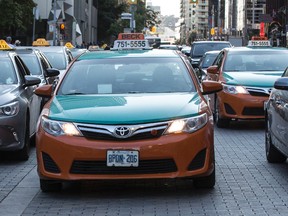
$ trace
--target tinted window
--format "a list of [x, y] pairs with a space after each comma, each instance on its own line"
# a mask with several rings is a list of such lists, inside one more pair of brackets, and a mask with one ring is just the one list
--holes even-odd
[[64, 54], [64, 53], [48, 52], [44, 52], [45, 56], [47, 57], [49, 61], [52, 65], [53, 68], [56, 68], [60, 70], [65, 70], [67, 65], [66, 60]]
[[202, 68], [209, 68], [207, 67], [211, 66], [218, 54], [216, 53], [214, 54], [208, 54], [203, 57], [201, 65]]

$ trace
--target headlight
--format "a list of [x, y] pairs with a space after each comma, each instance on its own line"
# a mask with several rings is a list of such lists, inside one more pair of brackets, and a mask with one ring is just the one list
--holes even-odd
[[234, 94], [249, 94], [245, 87], [241, 86], [224, 85], [223, 85], [223, 91], [227, 93]]
[[47, 117], [43, 116], [41, 116], [41, 125], [44, 130], [51, 135], [56, 136], [64, 135], [73, 136], [82, 136], [81, 132], [77, 129], [73, 123], [56, 121], [48, 119]]
[[1, 106], [0, 109], [0, 116], [13, 116], [18, 114], [19, 110], [19, 102], [17, 101], [15, 102]]
[[180, 119], [172, 121], [165, 133], [165, 134], [178, 133], [184, 132], [191, 133], [196, 131], [200, 129], [204, 126], [205, 126], [208, 120], [207, 114], [205, 113], [198, 116], [193, 117], [185, 119]]

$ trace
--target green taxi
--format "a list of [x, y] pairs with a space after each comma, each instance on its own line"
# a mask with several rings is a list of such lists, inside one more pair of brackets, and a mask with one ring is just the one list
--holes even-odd
[[107, 51], [87, 52], [75, 59], [54, 91], [52, 87], [38, 87], [35, 93], [41, 96], [51, 98], [44, 107], [39, 119], [36, 138], [38, 169], [42, 191], [60, 190], [64, 181], [108, 179], [188, 178], [194, 180], [194, 186], [212, 188], [215, 183], [215, 169], [213, 119], [205, 94], [221, 91], [222, 87], [220, 83], [212, 81], [204, 81], [201, 86], [186, 56], [179, 51], [152, 49], [148, 48], [148, 41], [142, 40], [142, 36], [132, 35], [131, 39], [115, 41], [113, 50]]

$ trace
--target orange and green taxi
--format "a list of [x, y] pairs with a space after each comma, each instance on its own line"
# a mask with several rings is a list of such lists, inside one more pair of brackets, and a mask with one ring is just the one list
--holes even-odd
[[274, 84], [275, 80], [281, 76], [284, 70], [288, 65], [287, 59], [288, 53], [288, 48], [271, 47], [269, 41], [265, 40], [256, 40], [254, 41], [250, 41], [247, 47], [236, 47], [223, 49], [216, 58], [212, 66], [207, 69], [207, 75], [206, 79], [211, 80], [218, 81], [223, 84], [223, 91], [219, 92], [212, 97], [211, 104], [215, 119], [216, 125], [219, 127], [228, 127], [231, 120], [247, 120], [264, 119], [264, 103], [269, 97], [270, 92]]
[[38, 167], [41, 188], [43, 191], [60, 190], [64, 181], [94, 180], [101, 179], [142, 179], [175, 178], [193, 178], [194, 186], [212, 188], [215, 183], [215, 165], [213, 123], [212, 113], [209, 107], [206, 94], [219, 91], [223, 88], [220, 83], [212, 81], [205, 81], [200, 85], [186, 56], [179, 51], [150, 49], [148, 42], [139, 38], [135, 39], [115, 41], [113, 50], [92, 52], [87, 52], [75, 59], [54, 91], [51, 87], [44, 86], [37, 89], [35, 94], [45, 97], [50, 97], [49, 101], [44, 107], [38, 122], [36, 140]]

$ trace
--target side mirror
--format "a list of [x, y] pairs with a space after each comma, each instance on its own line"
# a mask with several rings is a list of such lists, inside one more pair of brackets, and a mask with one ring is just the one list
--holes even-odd
[[274, 86], [275, 89], [282, 90], [288, 90], [288, 77], [283, 77], [279, 78], [275, 81]]
[[204, 80], [203, 82], [202, 80], [203, 93], [202, 91], [203, 95], [204, 95], [218, 92], [222, 90], [223, 88], [222, 84], [219, 82], [208, 80]]
[[207, 73], [216, 74], [220, 73], [219, 72], [218, 70], [218, 66], [216, 65], [211, 65], [213, 66], [209, 66], [207, 69]]
[[29, 75], [25, 75], [25, 81], [24, 85], [27, 86], [32, 86], [37, 85], [41, 83], [41, 79], [40, 78]]
[[50, 98], [52, 95], [53, 89], [53, 85], [45, 85], [41, 86], [35, 89], [34, 94], [36, 94], [38, 96], [42, 97], [46, 97]]
[[48, 68], [46, 72], [45, 77], [51, 77], [58, 76], [60, 73], [61, 72], [57, 69], [53, 68]]

